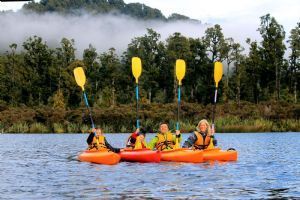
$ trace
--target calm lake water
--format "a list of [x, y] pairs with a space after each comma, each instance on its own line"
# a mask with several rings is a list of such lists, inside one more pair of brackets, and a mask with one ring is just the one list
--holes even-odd
[[[122, 162], [114, 166], [109, 166], [80, 162], [76, 158], [77, 154], [86, 147], [85, 141], [88, 135], [80, 134], [0, 134], [0, 199], [262, 199], [272, 199], [276, 198], [285, 199], [300, 199], [300, 133], [255, 133], [247, 134], [216, 134], [219, 146], [225, 149], [233, 147], [239, 151], [238, 162], [218, 163], [204, 163], [196, 164], [163, 162], [146, 164]], [[107, 140], [116, 147], [123, 147], [128, 134], [106, 134]], [[155, 135], [147, 134], [147, 141]], [[188, 134], [184, 134], [184, 139], [188, 138]]]

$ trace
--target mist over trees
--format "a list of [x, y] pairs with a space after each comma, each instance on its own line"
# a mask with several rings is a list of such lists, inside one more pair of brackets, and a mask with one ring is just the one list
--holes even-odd
[[[258, 28], [262, 38], [260, 43], [247, 39], [250, 49], [248, 55], [244, 53], [244, 48], [232, 38], [226, 38], [222, 32], [222, 27], [218, 24], [207, 29], [203, 38], [188, 38], [177, 32], [171, 35], [164, 41], [160, 41], [160, 34], [152, 29], [148, 29], [147, 34], [133, 38], [121, 57], [116, 54], [116, 49], [112, 48], [105, 52], [97, 52], [92, 43], [83, 52], [82, 59], [77, 59], [75, 55], [77, 42], [70, 38], [62, 38], [59, 46], [55, 48], [49, 48], [46, 41], [38, 36], [33, 36], [26, 39], [21, 47], [11, 43], [9, 51], [0, 56], [0, 71], [1, 75], [0, 96], [2, 103], [14, 106], [24, 105], [28, 106], [47, 105], [66, 108], [71, 107], [78, 107], [81, 100], [81, 93], [74, 80], [72, 70], [79, 65], [84, 67], [88, 79], [86, 88], [90, 97], [91, 105], [98, 106], [114, 106], [120, 104], [126, 104], [134, 102], [134, 81], [131, 71], [131, 58], [136, 55], [142, 59], [143, 70], [140, 79], [142, 101], [149, 103], [172, 103], [176, 97], [176, 78], [174, 74], [174, 67], [176, 59], [184, 59], [187, 64], [187, 71], [183, 82], [182, 95], [183, 101], [199, 103], [206, 105], [211, 103], [214, 88], [213, 75], [213, 62], [220, 60], [228, 67], [220, 86], [220, 102], [234, 101], [238, 104], [242, 101], [257, 103], [271, 100], [297, 103], [299, 96], [299, 58], [300, 54], [299, 35], [299, 22], [291, 32], [291, 36], [287, 39], [289, 46], [285, 46], [285, 31], [275, 18], [267, 14], [261, 18], [261, 24]], [[289, 54], [287, 58], [283, 57], [286, 52]], [[19, 54], [15, 52], [23, 47]]]

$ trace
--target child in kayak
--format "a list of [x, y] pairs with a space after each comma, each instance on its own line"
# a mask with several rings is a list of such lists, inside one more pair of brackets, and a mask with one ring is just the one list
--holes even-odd
[[203, 119], [197, 124], [196, 131], [194, 131], [192, 135], [184, 142], [183, 147], [186, 148], [191, 148], [201, 150], [209, 148], [215, 148], [213, 147], [217, 144], [217, 140], [214, 139], [214, 130], [211, 129], [209, 124], [207, 120]]
[[176, 134], [175, 135], [170, 132], [169, 129], [168, 124], [165, 122], [161, 122], [160, 125], [159, 131], [156, 136], [152, 139], [148, 145], [149, 148], [151, 149], [155, 149], [161, 151], [174, 149], [175, 148], [176, 140], [179, 140], [176, 142], [180, 143], [181, 139], [181, 135], [179, 130], [176, 130]]
[[[107, 141], [103, 133], [101, 128], [93, 128], [90, 134], [87, 139], [88, 146], [88, 150], [92, 150], [107, 151], [111, 151], [117, 153], [121, 152], [119, 148], [115, 148], [110, 145]], [[95, 134], [96, 132], [96, 136]]]
[[137, 128], [136, 131], [131, 134], [127, 140], [126, 148], [133, 149], [140, 149], [147, 148], [147, 146], [145, 140], [146, 130], [142, 128]]

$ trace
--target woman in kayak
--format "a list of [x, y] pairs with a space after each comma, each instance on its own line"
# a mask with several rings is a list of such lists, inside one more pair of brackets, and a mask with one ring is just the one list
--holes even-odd
[[214, 147], [217, 143], [217, 142], [214, 138], [214, 130], [211, 129], [209, 124], [207, 120], [203, 119], [197, 124], [196, 131], [194, 131], [192, 135], [184, 142], [183, 147], [186, 148], [191, 148], [200, 150], [210, 148], [214, 148]]
[[127, 142], [126, 147], [130, 149], [140, 149], [147, 148], [147, 146], [145, 140], [146, 130], [142, 128], [137, 128], [136, 131], [131, 134], [127, 140]]
[[176, 130], [176, 134], [174, 136], [169, 130], [169, 128], [167, 123], [166, 122], [162, 122], [160, 125], [159, 131], [156, 136], [152, 139], [148, 145], [149, 148], [151, 149], [155, 149], [161, 151], [174, 149], [175, 143], [176, 145], [176, 140], [178, 139], [179, 144], [181, 140], [181, 135], [179, 130]]
[[[121, 152], [119, 148], [115, 148], [110, 145], [107, 141], [103, 133], [101, 128], [93, 128], [90, 134], [87, 139], [88, 146], [88, 150], [92, 150], [107, 151], [111, 151], [117, 153]], [[96, 132], [96, 136], [95, 134]]]

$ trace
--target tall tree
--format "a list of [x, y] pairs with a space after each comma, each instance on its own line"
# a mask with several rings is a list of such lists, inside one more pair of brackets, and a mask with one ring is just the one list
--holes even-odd
[[23, 79], [22, 73], [23, 73], [22, 59], [22, 55], [18, 55], [16, 52], [17, 48], [17, 44], [13, 43], [14, 44], [9, 45], [10, 51], [7, 51], [6, 58], [4, 63], [5, 69], [5, 75], [4, 75], [6, 87], [7, 87], [7, 102], [8, 102], [14, 106], [16, 106], [20, 103], [24, 103], [26, 102], [22, 102], [22, 90], [24, 89], [22, 83], [24, 82]]
[[251, 99], [253, 102], [258, 103], [260, 98], [260, 87], [261, 83], [260, 83], [263, 76], [261, 77], [264, 73], [261, 72], [263, 72], [262, 63], [262, 58], [261, 52], [258, 45], [256, 41], [251, 42], [251, 41], [248, 37], [247, 42], [250, 46], [250, 49], [248, 57], [246, 60], [246, 72], [248, 75], [246, 80], [251, 89], [249, 90], [251, 91], [248, 97], [249, 101]]
[[206, 104], [210, 102], [210, 90], [209, 83], [211, 83], [211, 78], [212, 68], [207, 66], [210, 66], [210, 62], [206, 54], [206, 47], [204, 43], [201, 39], [197, 38], [198, 39], [189, 38], [190, 49], [191, 55], [188, 61], [189, 65], [186, 70], [186, 75], [184, 79], [184, 86], [187, 92], [186, 95], [188, 95], [190, 101], [195, 101], [201, 103]]
[[156, 94], [162, 86], [164, 89], [164, 93], [167, 86], [163, 86], [159, 80], [163, 80], [165, 84], [168, 79], [167, 77], [164, 81], [161, 77], [170, 74], [166, 70], [166, 57], [165, 48], [163, 44], [160, 40], [160, 35], [152, 29], [147, 29], [147, 34], [141, 37], [137, 37], [132, 40], [128, 47], [126, 54], [127, 60], [130, 62], [126, 65], [130, 66], [131, 59], [133, 56], [137, 56], [141, 58], [142, 62], [143, 70], [142, 76], [140, 79], [140, 84], [142, 89], [146, 90], [148, 102], [151, 103]]
[[225, 41], [224, 36], [222, 32], [222, 29], [220, 25], [217, 24], [212, 27], [208, 28], [205, 32], [205, 36], [203, 38], [204, 43], [207, 48], [207, 52], [211, 55], [211, 63], [215, 62], [216, 61], [223, 61], [224, 59], [224, 55]]
[[24, 57], [24, 61], [26, 68], [26, 78], [28, 85], [27, 89], [27, 93], [25, 97], [28, 101], [30, 105], [35, 105], [37, 102], [39, 106], [40, 105], [46, 103], [48, 99], [51, 94], [51, 89], [49, 73], [49, 68], [52, 64], [52, 60], [53, 50], [49, 49], [46, 43], [42, 41], [41, 37], [34, 36], [26, 40], [23, 44], [25, 51]]
[[[75, 61], [75, 52], [76, 50], [74, 46], [74, 39], [68, 40], [70, 39], [64, 38], [63, 38], [60, 43], [60, 47], [56, 48], [54, 52], [54, 61], [50, 69], [50, 74], [51, 80], [50, 80], [52, 96], [56, 95], [55, 98], [59, 97], [63, 97], [65, 99], [60, 99], [60, 101], [65, 102], [67, 102], [72, 104], [73, 100], [70, 98], [71, 92], [73, 89], [72, 81], [69, 79], [73, 79], [73, 73], [71, 69], [71, 74], [68, 72], [70, 72], [69, 65]], [[64, 95], [59, 95], [62, 93]]]
[[244, 56], [240, 53], [245, 49], [238, 43], [234, 43], [230, 46], [232, 46], [232, 59], [234, 62], [235, 71], [236, 77], [236, 101], [238, 105], [239, 109], [240, 108], [241, 90], [241, 84], [242, 68], [241, 70], [243, 59], [244, 61]]
[[[173, 94], [174, 100], [176, 103], [177, 89], [177, 80], [175, 72], [175, 65], [176, 59], [182, 59], [186, 61], [190, 58], [191, 54], [189, 41], [188, 38], [185, 37], [180, 34], [181, 33], [176, 32], [168, 38], [167, 38], [166, 42], [167, 42], [166, 46], [167, 46], [168, 57], [168, 61], [170, 66], [170, 68], [169, 68], [172, 74], [173, 80], [173, 89], [174, 93]], [[189, 65], [187, 62], [187, 67], [188, 69]], [[183, 91], [184, 93], [184, 89], [183, 87]]]
[[297, 88], [300, 83], [300, 22], [298, 22], [296, 27], [295, 28], [291, 30], [288, 42], [289, 42], [290, 45], [291, 53], [289, 57], [289, 69], [288, 69], [290, 76], [290, 87], [294, 94], [294, 102], [297, 103], [297, 96], [298, 96], [297, 92], [298, 88]]
[[226, 76], [226, 81], [224, 85], [224, 93], [223, 97], [225, 101], [228, 101], [229, 95], [229, 82], [230, 66], [233, 61], [234, 63], [234, 59], [233, 57], [234, 55], [233, 50], [233, 46], [234, 42], [233, 38], [229, 38], [225, 39], [223, 50], [225, 60], [227, 65]]
[[96, 102], [98, 101], [98, 97], [101, 97], [100, 90], [103, 89], [103, 85], [104, 85], [102, 81], [104, 74], [105, 73], [101, 71], [100, 64], [98, 60], [98, 58], [99, 58], [95, 48], [90, 44], [88, 48], [84, 50], [83, 55], [83, 60], [84, 64], [86, 67], [86, 74], [91, 86], [91, 94], [90, 96], [92, 101]]
[[264, 68], [264, 79], [262, 79], [262, 87], [270, 89], [271, 94], [274, 90], [273, 84], [274, 86], [273, 80], [275, 80], [276, 101], [280, 99], [280, 89], [281, 69], [283, 65], [284, 58], [283, 58], [285, 50], [286, 49], [284, 43], [285, 33], [284, 29], [282, 25], [278, 24], [274, 17], [272, 17], [268, 14], [261, 17], [261, 24], [259, 29], [258, 29], [263, 39], [261, 43], [262, 45], [263, 62]]
[[104, 68], [105, 74], [104, 84], [106, 85], [102, 94], [106, 102], [103, 103], [113, 106], [115, 106], [116, 105], [117, 93], [121, 94], [121, 91], [117, 91], [118, 82], [119, 78], [122, 74], [121, 69], [121, 64], [119, 59], [115, 52], [115, 48], [110, 48], [108, 52], [106, 53], [101, 54], [100, 57], [101, 67]]

